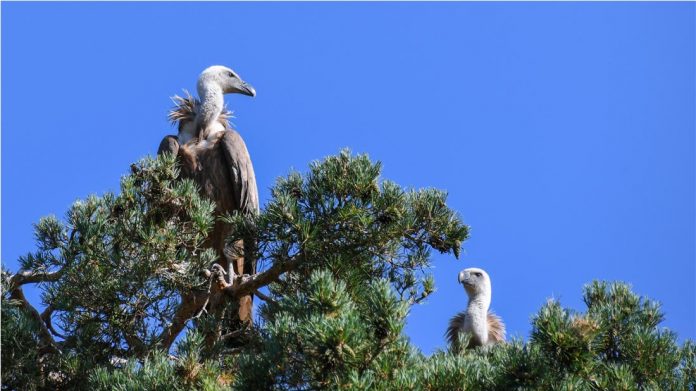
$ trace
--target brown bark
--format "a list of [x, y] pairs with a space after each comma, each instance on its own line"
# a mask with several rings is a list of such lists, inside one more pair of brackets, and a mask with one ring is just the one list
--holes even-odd
[[13, 275], [9, 279], [9, 289], [12, 290], [22, 285], [30, 283], [49, 282], [57, 281], [61, 276], [63, 272], [62, 269], [54, 272], [47, 272], [21, 271]]
[[[242, 321], [251, 321], [252, 294], [262, 295], [256, 290], [278, 279], [282, 273], [295, 269], [299, 264], [299, 259], [295, 257], [283, 262], [279, 262], [264, 272], [251, 275], [244, 275], [237, 272], [229, 276], [230, 283], [223, 277], [226, 273], [220, 265], [215, 264], [207, 274], [211, 279], [211, 289], [207, 291], [189, 292], [183, 295], [181, 303], [170, 325], [162, 331], [158, 338], [159, 346], [167, 351], [184, 328], [187, 322], [205, 309], [208, 304], [215, 312], [219, 308], [223, 308], [226, 300], [238, 300], [240, 305], [239, 314]], [[25, 284], [56, 281], [62, 276], [62, 270], [44, 273], [28, 271], [21, 271], [9, 277], [9, 283], [11, 298], [18, 301], [22, 309], [39, 324], [39, 338], [49, 351], [60, 352], [52, 334], [62, 336], [52, 328], [51, 319], [53, 308], [50, 304], [43, 314], [39, 313], [28, 301], [24, 295], [21, 286]], [[131, 335], [126, 335], [126, 340], [140, 355], [148, 349], [141, 340]], [[234, 260], [238, 271], [243, 270], [244, 257], [240, 257]]]
[[38, 335], [41, 342], [49, 352], [60, 353], [60, 351], [42, 316], [28, 301], [24, 295], [21, 286], [18, 286], [10, 291], [10, 298], [19, 302], [22, 309], [35, 321], [39, 328]]
[[169, 327], [163, 330], [158, 339], [160, 347], [166, 351], [169, 349], [176, 338], [184, 328], [187, 321], [191, 319], [200, 311], [204, 308], [208, 301], [209, 296], [209, 292], [202, 291], [200, 292], [191, 292], [182, 296], [182, 301]]
[[278, 279], [281, 274], [295, 269], [300, 264], [300, 259], [295, 257], [283, 262], [278, 262], [264, 272], [255, 274], [250, 276], [238, 276], [234, 284], [232, 284], [225, 288], [225, 292], [230, 296], [234, 298], [253, 293], [260, 288], [269, 284]]

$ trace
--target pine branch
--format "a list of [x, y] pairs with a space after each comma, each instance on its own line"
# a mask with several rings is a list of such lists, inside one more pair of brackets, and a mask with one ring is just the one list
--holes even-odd
[[255, 290], [254, 293], [255, 297], [256, 296], [260, 299], [270, 304], [277, 304], [277, 303], [274, 299], [267, 295], [266, 295], [259, 290]]
[[22, 271], [20, 271], [9, 277], [9, 289], [12, 290], [22, 285], [31, 283], [52, 282], [57, 281], [61, 277], [63, 273], [63, 269], [53, 272]]
[[[249, 275], [236, 276], [232, 284], [228, 283], [225, 278], [226, 272], [219, 264], [212, 265], [211, 270], [206, 272], [206, 276], [210, 278], [210, 282], [218, 285], [214, 291], [223, 293], [229, 299], [235, 299], [253, 293], [258, 293], [258, 289], [278, 280], [279, 276], [296, 268], [301, 263], [297, 256], [287, 261], [277, 263], [266, 271], [249, 276]], [[191, 293], [183, 298], [181, 304], [177, 310], [171, 324], [163, 330], [158, 338], [160, 347], [165, 350], [169, 349], [176, 338], [183, 330], [187, 322], [200, 314], [211, 300], [211, 289], [202, 292]], [[217, 302], [219, 298], [212, 300]]]
[[59, 337], [63, 339], [67, 339], [68, 337], [56, 331], [52, 324], [52, 315], [55, 310], [53, 304], [49, 304], [41, 314], [42, 319], [45, 323], [49, 331], [55, 336]]
[[247, 275], [240, 276], [235, 280], [235, 284], [231, 284], [224, 289], [225, 293], [233, 298], [238, 298], [255, 292], [259, 289], [277, 280], [282, 274], [295, 269], [302, 263], [299, 257], [295, 256], [285, 261], [277, 262], [270, 268], [263, 272], [252, 275], [251, 276]]
[[125, 340], [135, 353], [136, 357], [140, 357], [148, 353], [148, 349], [145, 343], [139, 338], [135, 335], [131, 333], [123, 331], [123, 336]]
[[19, 302], [21, 307], [35, 322], [39, 328], [38, 333], [38, 337], [48, 350], [53, 353], [61, 353], [42, 316], [28, 301], [25, 296], [21, 287], [19, 286], [11, 290], [10, 298]]
[[182, 297], [182, 302], [176, 312], [169, 327], [165, 328], [158, 337], [159, 345], [163, 350], [168, 351], [174, 341], [184, 328], [187, 322], [198, 314], [205, 306], [208, 302], [210, 294], [209, 291], [201, 291], [199, 292], [192, 292]]

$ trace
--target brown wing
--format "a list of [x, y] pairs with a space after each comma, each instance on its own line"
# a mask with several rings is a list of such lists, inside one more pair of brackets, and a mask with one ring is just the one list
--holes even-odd
[[459, 336], [460, 331], [463, 330], [466, 316], [466, 312], [462, 311], [451, 318], [447, 329], [445, 335], [451, 350], [458, 353], [461, 349], [460, 343]]
[[[465, 310], [451, 318], [450, 322], [445, 335], [451, 350], [455, 352], [461, 351], [459, 336], [459, 334], [464, 328], [464, 323], [467, 315]], [[506, 333], [505, 326], [501, 318], [491, 311], [489, 311], [487, 315], [488, 331], [488, 344], [504, 342]], [[467, 348], [470, 349], [479, 345], [474, 339], [470, 339]]]
[[[229, 170], [231, 185], [233, 192], [232, 196], [238, 209], [245, 214], [259, 214], [259, 205], [258, 192], [252, 163], [248, 151], [244, 142], [240, 135], [235, 131], [231, 129], [224, 132], [222, 139], [219, 142]], [[256, 241], [252, 238], [248, 238], [243, 240], [244, 248], [244, 262], [243, 273], [248, 274], [252, 274], [256, 272], [256, 260], [254, 255], [256, 252]]]
[[229, 172], [231, 184], [233, 191], [232, 196], [237, 208], [243, 213], [252, 213], [257, 214], [259, 210], [258, 192], [253, 168], [251, 160], [245, 144], [240, 135], [235, 130], [229, 130], [224, 132], [223, 138], [219, 141]]
[[488, 338], [489, 344], [501, 342], [504, 342], [506, 333], [505, 325], [500, 317], [491, 311], [489, 311], [487, 315], [488, 331]]
[[157, 154], [160, 155], [167, 152], [173, 154], [175, 157], [178, 153], [179, 147], [178, 138], [175, 136], [169, 135], [164, 137], [160, 144]]

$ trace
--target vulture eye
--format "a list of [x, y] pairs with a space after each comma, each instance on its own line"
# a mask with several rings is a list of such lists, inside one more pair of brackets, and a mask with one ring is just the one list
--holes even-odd
[[475, 272], [474, 275], [478, 277], [481, 277], [481, 273], [477, 272]]
[[232, 72], [228, 72], [228, 76], [231, 78], [234, 78], [234, 74]]

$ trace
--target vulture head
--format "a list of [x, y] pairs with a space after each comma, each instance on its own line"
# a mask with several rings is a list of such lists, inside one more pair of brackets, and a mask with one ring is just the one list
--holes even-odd
[[468, 268], [461, 271], [458, 276], [459, 283], [463, 285], [469, 297], [482, 296], [491, 298], [491, 282], [487, 273], [483, 270], [479, 268]]
[[250, 85], [245, 82], [231, 69], [224, 66], [216, 65], [206, 68], [200, 75], [198, 81], [198, 87], [199, 96], [203, 97], [206, 91], [212, 86], [216, 86], [225, 94], [234, 93], [238, 93], [252, 97], [256, 95], [255, 89]]
[[204, 143], [209, 137], [218, 135], [230, 127], [228, 120], [231, 116], [231, 112], [226, 109], [223, 94], [237, 93], [254, 97], [256, 93], [254, 88], [243, 80], [232, 70], [224, 66], [216, 65], [207, 68], [200, 74], [197, 84], [198, 98], [191, 97], [186, 90], [186, 97], [173, 96], [175, 107], [169, 112], [169, 118], [172, 123], [178, 123], [179, 132], [178, 137], [178, 143], [183, 145], [192, 140], [197, 139]]

